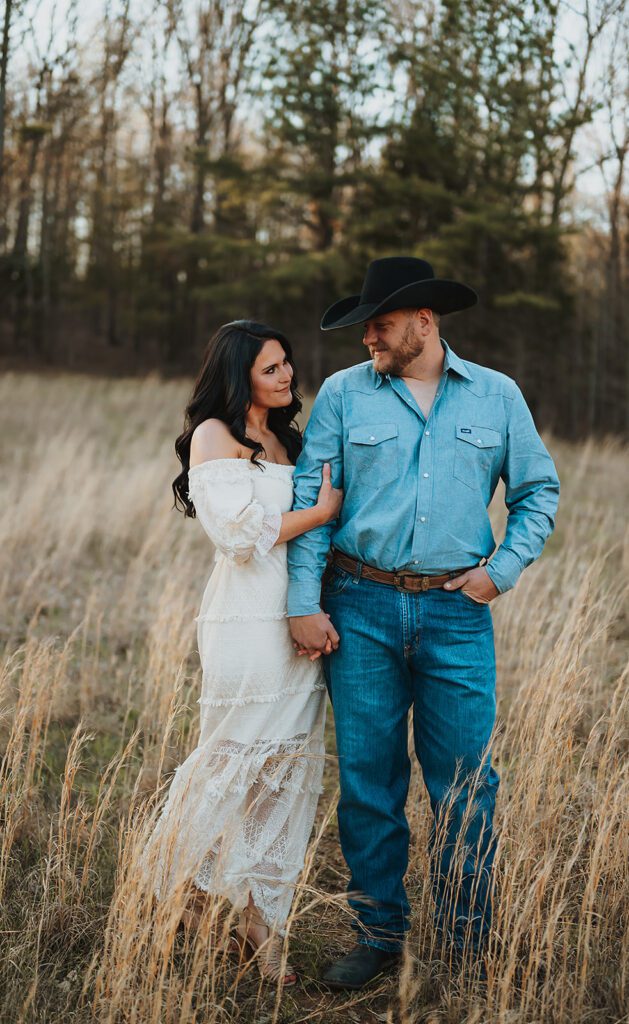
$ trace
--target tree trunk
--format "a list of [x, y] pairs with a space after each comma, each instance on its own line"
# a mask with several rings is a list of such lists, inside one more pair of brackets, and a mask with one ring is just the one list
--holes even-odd
[[28, 234], [32, 197], [31, 183], [35, 170], [39, 148], [42, 136], [38, 134], [31, 141], [31, 145], [27, 167], [20, 184], [20, 194], [18, 219], [13, 249], [14, 256], [21, 261], [25, 260], [27, 251]]
[[10, 23], [13, 4], [13, 0], [5, 0], [5, 4], [2, 39], [2, 47], [0, 53], [0, 183], [2, 179], [4, 167], [5, 110], [6, 106], [6, 84], [9, 50]]
[[49, 356], [49, 346], [51, 279], [51, 242], [52, 206], [50, 181], [51, 177], [51, 167], [54, 156], [54, 142], [50, 140], [44, 153], [43, 162], [39, 263], [40, 269], [41, 281], [37, 315], [34, 325], [34, 346], [46, 362]]

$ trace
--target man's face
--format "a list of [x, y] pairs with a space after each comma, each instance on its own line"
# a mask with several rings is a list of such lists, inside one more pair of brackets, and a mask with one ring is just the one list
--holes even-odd
[[418, 329], [417, 309], [403, 309], [391, 312], [366, 321], [363, 342], [368, 348], [376, 371], [401, 376], [406, 368], [424, 349], [425, 341]]

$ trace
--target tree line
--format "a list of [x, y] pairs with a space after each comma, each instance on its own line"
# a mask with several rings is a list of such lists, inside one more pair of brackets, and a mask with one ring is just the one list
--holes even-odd
[[431, 260], [439, 276], [457, 278], [477, 288], [482, 302], [472, 311], [443, 319], [442, 332], [461, 355], [506, 371], [520, 382], [540, 423], [566, 436], [628, 431], [629, 421], [628, 283], [629, 227], [625, 160], [629, 144], [626, 0], [579, 0], [580, 8], [549, 0], [216, 0], [103, 0], [96, 19], [76, 0], [46, 10], [32, 0], [5, 0], [0, 27], [0, 350], [3, 365], [56, 366], [115, 373], [195, 373], [208, 335], [225, 320], [249, 316], [278, 325], [293, 341], [304, 388], [316, 388], [326, 374], [364, 358], [359, 329], [322, 335], [317, 324], [327, 304], [359, 289], [368, 260], [381, 255], [412, 254]]

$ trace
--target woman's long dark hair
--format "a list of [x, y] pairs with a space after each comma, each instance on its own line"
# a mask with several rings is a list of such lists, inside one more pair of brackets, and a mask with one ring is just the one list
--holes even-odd
[[261, 444], [246, 436], [246, 414], [252, 399], [251, 369], [265, 342], [274, 338], [280, 343], [293, 370], [291, 385], [292, 400], [289, 405], [268, 410], [268, 426], [285, 448], [291, 463], [295, 464], [302, 447], [301, 433], [293, 421], [302, 408], [291, 345], [282, 333], [267, 325], [248, 320], [236, 320], [221, 326], [209, 341], [201, 368], [185, 411], [184, 430], [175, 443], [176, 453], [182, 465], [182, 470], [172, 484], [176, 507], [183, 511], [186, 516], [194, 517], [196, 513], [188, 494], [188, 478], [191, 438], [196, 427], [208, 418], [218, 418], [226, 424], [234, 438], [241, 444], [252, 449], [251, 462], [263, 469], [257, 458], [264, 449]]

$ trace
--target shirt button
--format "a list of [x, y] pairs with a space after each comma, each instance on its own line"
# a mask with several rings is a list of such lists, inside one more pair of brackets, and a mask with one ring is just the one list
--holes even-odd
[[426, 430], [425, 433], [426, 436], [430, 436], [430, 431], [428, 430]]
[[428, 478], [429, 476], [428, 472], [424, 472], [423, 475], [424, 478]]
[[375, 438], [372, 434], [369, 439], [370, 441], [374, 441], [375, 439]]
[[478, 444], [482, 444], [482, 440], [481, 438], [477, 438], [477, 442]]
[[426, 517], [425, 516], [421, 516], [420, 518], [420, 522], [424, 523], [426, 521]]
[[419, 561], [415, 560], [414, 559], [413, 564], [417, 565], [419, 563], [417, 562]]

